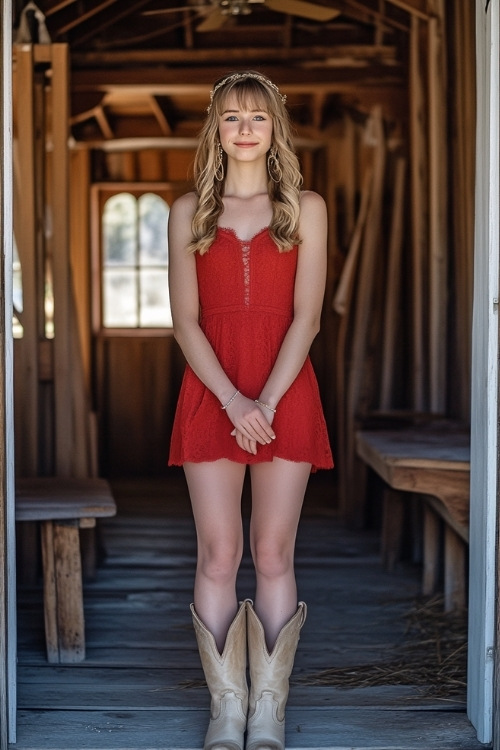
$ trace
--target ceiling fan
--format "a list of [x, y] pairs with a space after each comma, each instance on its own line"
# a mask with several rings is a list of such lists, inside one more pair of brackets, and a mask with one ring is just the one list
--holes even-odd
[[149, 11], [145, 11], [143, 15], [149, 15], [174, 12], [182, 10], [191, 10], [204, 17], [202, 21], [197, 27], [196, 31], [203, 32], [214, 31], [222, 27], [230, 17], [248, 15], [252, 13], [252, 6], [260, 6], [265, 7], [272, 11], [300, 17], [317, 22], [327, 22], [340, 15], [341, 11], [337, 9], [331, 8], [306, 0], [211, 0], [208, 4], [193, 3], [181, 8], [168, 8]]

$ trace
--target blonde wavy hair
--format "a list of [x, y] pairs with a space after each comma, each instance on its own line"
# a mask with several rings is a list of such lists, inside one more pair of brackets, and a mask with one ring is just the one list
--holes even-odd
[[[290, 119], [282, 96], [275, 85], [262, 75], [253, 71], [244, 71], [239, 73], [222, 77], [215, 83], [207, 118], [202, 129], [194, 163], [195, 190], [198, 200], [192, 223], [193, 238], [188, 247], [188, 251], [202, 254], [206, 252], [215, 239], [218, 221], [223, 210], [224, 178], [219, 180], [215, 178], [219, 156], [218, 147], [219, 141], [218, 124], [220, 115], [224, 112], [228, 97], [234, 93], [241, 108], [258, 109], [269, 113], [273, 123], [272, 145], [275, 149], [281, 170], [281, 179], [276, 183], [269, 175], [268, 190], [273, 212], [269, 232], [281, 252], [289, 250], [300, 241], [298, 236], [299, 214], [299, 200], [302, 178], [292, 141]], [[227, 158], [224, 152], [223, 157], [224, 173], [226, 172]]]

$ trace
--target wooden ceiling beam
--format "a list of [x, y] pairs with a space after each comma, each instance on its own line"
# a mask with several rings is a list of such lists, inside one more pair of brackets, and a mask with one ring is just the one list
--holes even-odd
[[[109, 141], [98, 140], [80, 141], [73, 140], [71, 143], [72, 150], [77, 150], [83, 148], [99, 149], [107, 152], [114, 152], [150, 150], [191, 150], [196, 150], [199, 141], [198, 137], [138, 137], [122, 138]], [[316, 151], [323, 147], [325, 143], [315, 135], [311, 138], [305, 137], [296, 137], [294, 141], [296, 148], [300, 148], [306, 150]]]
[[288, 60], [292, 52], [294, 62], [302, 59], [309, 60], [331, 59], [337, 56], [343, 59], [370, 59], [393, 61], [397, 59], [397, 48], [392, 45], [367, 45], [353, 44], [348, 45], [314, 46], [289, 48], [273, 47], [254, 47], [214, 49], [193, 49], [185, 50], [173, 49], [151, 50], [135, 50], [111, 52], [72, 52], [71, 59], [73, 69], [99, 65], [107, 67], [128, 64], [148, 64], [155, 65], [165, 63], [187, 64], [192, 63], [213, 63], [224, 62], [229, 65], [236, 60], [259, 61]]
[[[72, 92], [92, 90], [131, 92], [158, 95], [206, 95], [214, 81], [229, 68], [227, 64], [222, 67], [205, 65], [201, 67], [177, 68], [136, 68], [125, 71], [114, 69], [101, 69], [73, 70], [72, 75]], [[261, 66], [261, 70], [288, 92], [301, 91], [324, 90], [328, 92], [341, 91], [354, 85], [359, 86], [401, 85], [405, 80], [402, 73], [398, 68], [374, 64], [369, 68], [342, 68], [333, 70], [326, 68], [319, 68], [312, 71], [288, 64], [268, 66]]]

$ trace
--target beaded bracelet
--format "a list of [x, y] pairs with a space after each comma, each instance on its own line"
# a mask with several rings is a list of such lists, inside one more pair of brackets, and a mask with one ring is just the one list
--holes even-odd
[[260, 406], [264, 407], [271, 411], [271, 412], [276, 413], [276, 408], [274, 408], [267, 404], [257, 399], [255, 399], [255, 403], [256, 403]]
[[222, 406], [221, 407], [222, 410], [226, 410], [227, 408], [234, 400], [240, 392], [241, 391], [237, 390], [236, 391], [226, 404]]

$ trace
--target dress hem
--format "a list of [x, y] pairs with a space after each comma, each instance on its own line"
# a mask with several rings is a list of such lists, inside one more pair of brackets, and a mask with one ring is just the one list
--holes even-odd
[[306, 463], [311, 465], [311, 473], [314, 473], [319, 470], [330, 470], [334, 468], [334, 463], [326, 464], [317, 464], [305, 459], [293, 459], [275, 454], [271, 459], [241, 460], [231, 457], [222, 455], [215, 458], [198, 459], [170, 460], [168, 462], [168, 466], [177, 466], [181, 467], [186, 463], [212, 463], [222, 459], [243, 465], [250, 466], [262, 463], [271, 463], [276, 458], [293, 463]]

